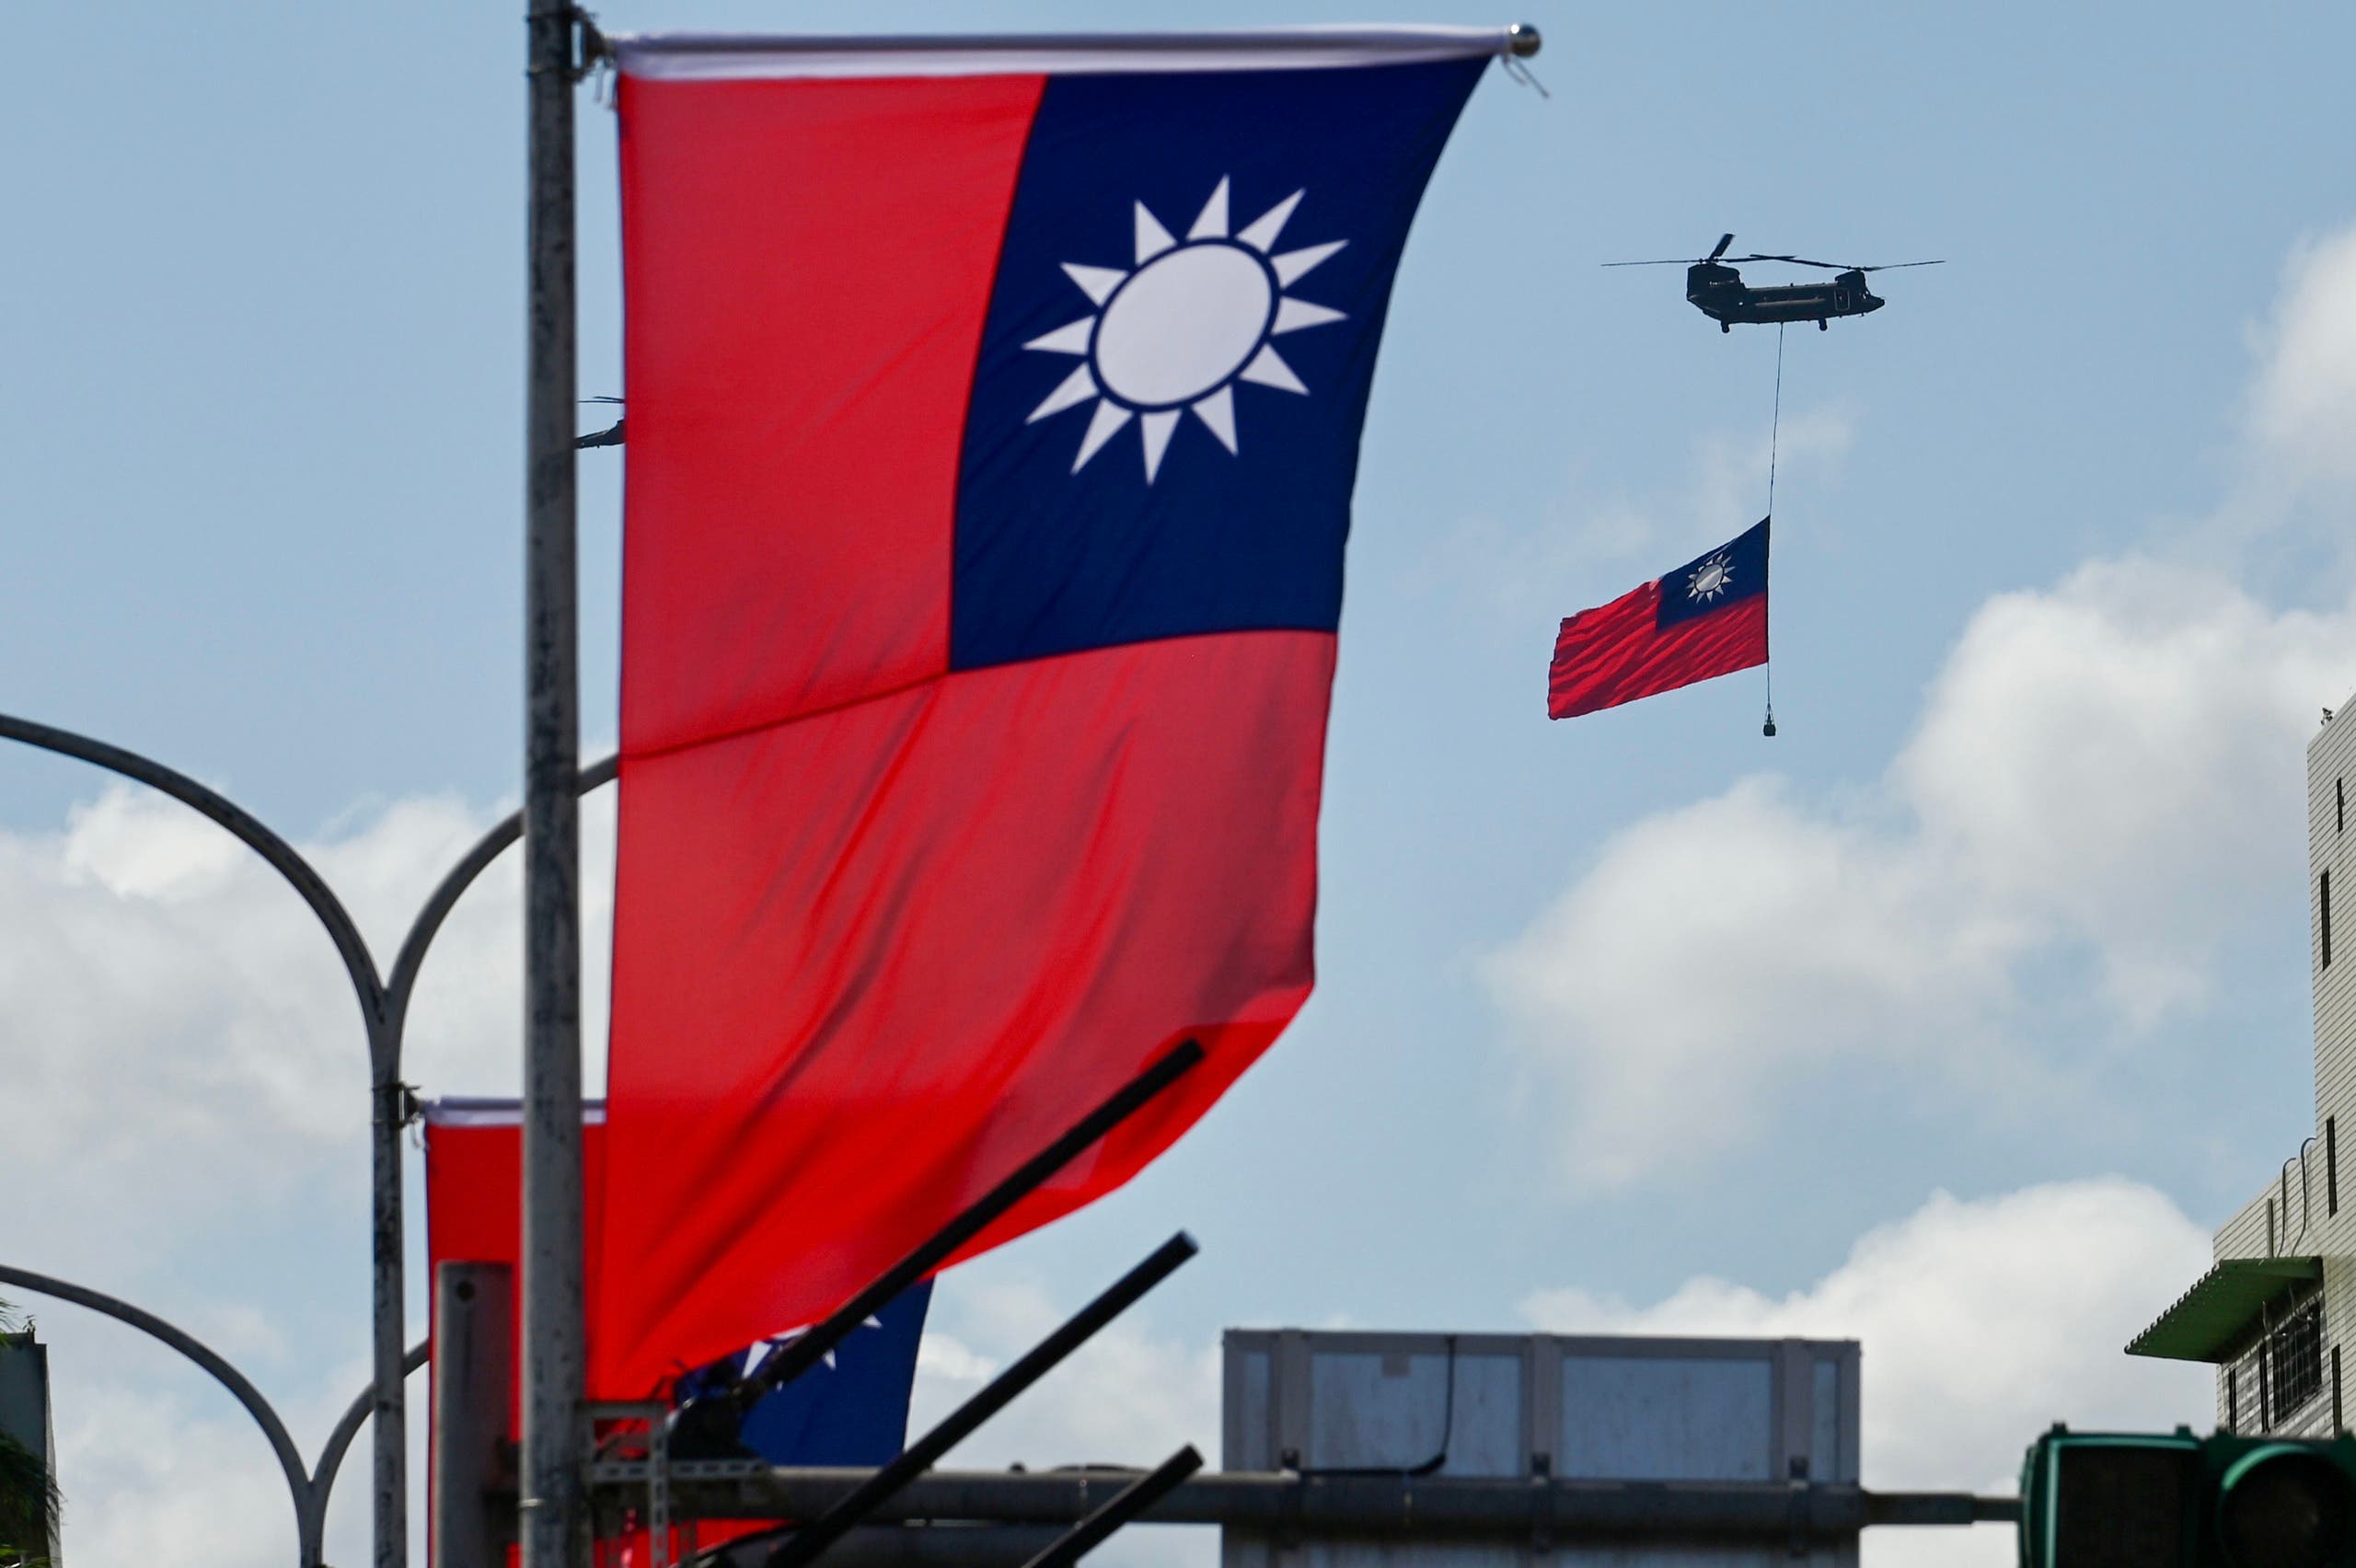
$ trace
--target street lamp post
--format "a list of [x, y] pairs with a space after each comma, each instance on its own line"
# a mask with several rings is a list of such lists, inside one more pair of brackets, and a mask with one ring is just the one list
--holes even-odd
[[[327, 1507], [341, 1460], [361, 1424], [382, 1406], [381, 1389], [375, 1381], [353, 1401], [330, 1433], [316, 1463], [307, 1468], [277, 1411], [233, 1365], [175, 1324], [106, 1293], [23, 1269], [0, 1264], [0, 1282], [81, 1305], [128, 1324], [175, 1349], [209, 1373], [236, 1397], [263, 1432], [280, 1463], [295, 1513], [299, 1568], [321, 1568]], [[425, 1363], [429, 1346], [422, 1342], [410, 1348], [400, 1363], [403, 1376]]]
[[[409, 1093], [399, 1076], [408, 1009], [430, 945], [466, 889], [525, 829], [524, 813], [514, 813], [488, 830], [436, 886], [410, 925], [387, 979], [380, 977], [373, 954], [351, 916], [317, 870], [289, 843], [235, 802], [172, 768], [125, 748], [55, 727], [0, 713], [0, 737], [87, 762], [148, 786], [189, 806], [237, 838], [283, 875], [325, 928], [341, 960], [361, 1012], [370, 1061], [372, 1195], [373, 1505], [375, 1524], [374, 1568], [407, 1568], [406, 1419], [401, 1389], [405, 1372], [405, 1221], [401, 1178], [400, 1131], [410, 1118]], [[573, 775], [573, 793], [584, 793], [614, 778], [618, 760], [609, 756]]]

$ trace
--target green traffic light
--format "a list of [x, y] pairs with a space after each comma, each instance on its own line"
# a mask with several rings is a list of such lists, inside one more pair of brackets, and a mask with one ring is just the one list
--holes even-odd
[[2074, 1433], [2059, 1425], [2034, 1443], [2024, 1459], [2019, 1568], [2356, 1568], [2356, 1439], [2246, 1437], [2223, 1433], [2202, 1439], [2185, 1427], [2173, 1434]]
[[2217, 1538], [2231, 1568], [2338, 1568], [2349, 1560], [2351, 1476], [2324, 1453], [2308, 1445], [2277, 1443], [2251, 1449], [2231, 1461], [2219, 1482], [2216, 1516]]

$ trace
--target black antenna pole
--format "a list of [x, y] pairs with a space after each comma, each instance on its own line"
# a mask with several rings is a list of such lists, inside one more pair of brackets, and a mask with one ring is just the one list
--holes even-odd
[[[1778, 322], [1778, 332], [1773, 413], [1771, 419], [1771, 455], [1767, 496], [1767, 522], [1771, 527], [1773, 512], [1773, 498], [1780, 431], [1780, 395], [1785, 325]], [[1772, 739], [1777, 732], [1773, 706], [1772, 690], [1772, 652], [1765, 667], [1766, 702], [1761, 734]], [[1772, 591], [1769, 595], [1770, 607], [1765, 613], [1772, 618]]]

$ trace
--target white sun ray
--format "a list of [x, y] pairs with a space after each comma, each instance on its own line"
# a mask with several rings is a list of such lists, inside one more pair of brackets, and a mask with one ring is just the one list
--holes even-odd
[[1282, 297], [1269, 330], [1271, 337], [1345, 318], [1345, 313], [1325, 306], [1289, 297]]
[[1071, 279], [1093, 303], [1102, 306], [1128, 274], [1123, 271], [1074, 263], [1063, 263], [1063, 269]]
[[1079, 355], [1087, 353], [1097, 319], [1091, 316], [1080, 319], [1028, 341], [1022, 346], [1027, 350], [1049, 352]]
[[1034, 422], [1097, 395], [1099, 389], [1089, 365], [1082, 363], [1031, 413], [1025, 422]]
[[1254, 357], [1237, 375], [1238, 379], [1304, 395], [1308, 389], [1271, 344], [1264, 344]]
[[1301, 276], [1345, 247], [1347, 240], [1342, 240], [1299, 249], [1271, 258], [1269, 263], [1278, 279], [1280, 285], [1288, 288]]
[[1239, 453], [1231, 386], [1223, 386], [1191, 406], [1193, 410], [1231, 455]]
[[1131, 410], [1107, 398], [1098, 402], [1071, 471], [1077, 473], [1132, 417]]
[[1177, 242], [1141, 202], [1138, 202], [1135, 210], [1135, 264], [1141, 266], [1156, 256], [1174, 247]]
[[1178, 409], [1167, 409], [1144, 413], [1140, 419], [1147, 481], [1149, 485], [1154, 480], [1164, 454], [1180, 418]]
[[1230, 179], [1223, 176], [1187, 233], [1188, 241], [1228, 237]]
[[1236, 239], [1265, 254], [1270, 250], [1291, 214], [1305, 194], [1305, 190], [1298, 190], [1236, 235]]

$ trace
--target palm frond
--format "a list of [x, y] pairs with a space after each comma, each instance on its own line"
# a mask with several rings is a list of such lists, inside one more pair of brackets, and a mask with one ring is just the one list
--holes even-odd
[[0, 1433], [0, 1562], [18, 1554], [30, 1553], [44, 1556], [59, 1515], [61, 1495], [44, 1463], [25, 1446], [6, 1433]]

